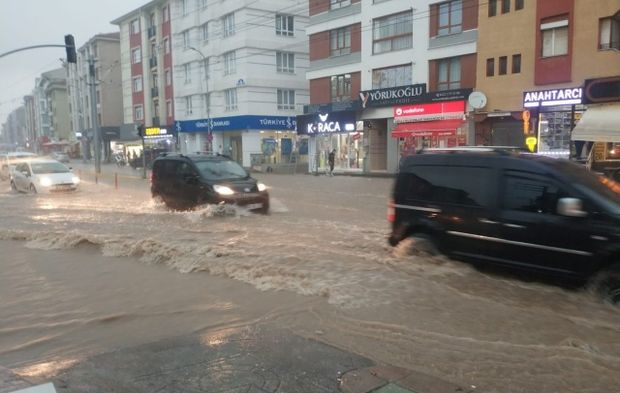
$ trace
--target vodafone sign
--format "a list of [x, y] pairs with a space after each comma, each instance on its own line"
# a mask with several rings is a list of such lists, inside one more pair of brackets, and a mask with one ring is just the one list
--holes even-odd
[[465, 106], [465, 101], [448, 101], [432, 103], [398, 106], [393, 108], [394, 118], [395, 122], [405, 122], [426, 121], [452, 119], [462, 119], [464, 114]]

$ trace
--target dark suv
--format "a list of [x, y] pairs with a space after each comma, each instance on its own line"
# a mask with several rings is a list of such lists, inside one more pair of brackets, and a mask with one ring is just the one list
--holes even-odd
[[205, 203], [211, 204], [228, 203], [243, 206], [247, 209], [263, 213], [267, 213], [269, 209], [269, 195], [264, 184], [258, 182], [253, 178], [236, 162], [229, 157], [217, 154], [163, 154], [154, 160], [151, 178], [151, 192], [153, 197], [161, 197], [167, 206], [174, 209], [189, 209]]
[[620, 185], [610, 179], [592, 174], [585, 169], [569, 161], [495, 148], [449, 149], [425, 152], [405, 158], [398, 174], [388, 212], [388, 219], [393, 223], [389, 243], [394, 246], [410, 236], [428, 250], [441, 252], [453, 257], [537, 270], [556, 276], [564, 276], [583, 279], [596, 277], [597, 290], [614, 303], [620, 303]]

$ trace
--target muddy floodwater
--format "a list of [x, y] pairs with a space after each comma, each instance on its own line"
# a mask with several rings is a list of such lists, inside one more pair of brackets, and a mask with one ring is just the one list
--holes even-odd
[[85, 180], [77, 194], [29, 195], [11, 193], [6, 182], [0, 184], [0, 365], [26, 374], [41, 371], [42, 364], [52, 364], [51, 372], [91, 354], [180, 334], [204, 331], [220, 332], [244, 326], [276, 326], [357, 353], [379, 362], [413, 369], [488, 392], [620, 392], [620, 311], [579, 290], [475, 269], [469, 265], [444, 258], [424, 258], [409, 254], [404, 246], [394, 250], [387, 243], [386, 203], [392, 184], [391, 179], [297, 175], [259, 175], [270, 188], [273, 209], [270, 215], [255, 215], [241, 209], [210, 205], [190, 212], [172, 212], [150, 198], [147, 181], [123, 178], [118, 191], [112, 185]]

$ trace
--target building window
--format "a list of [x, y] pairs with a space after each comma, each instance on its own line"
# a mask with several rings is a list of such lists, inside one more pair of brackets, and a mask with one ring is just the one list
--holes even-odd
[[166, 22], [170, 20], [169, 6], [167, 5], [162, 8], [162, 14], [163, 22]]
[[185, 99], [186, 115], [190, 115], [193, 113], [192, 102], [192, 96], [186, 96]]
[[507, 56], [501, 56], [499, 57], [498, 70], [498, 75], [506, 75], [507, 73]]
[[138, 120], [137, 121], [145, 119], [144, 118], [144, 112], [143, 107], [142, 105], [138, 105], [134, 107], [134, 120]]
[[130, 32], [132, 35], [139, 34], [140, 32], [140, 26], [139, 19], [135, 19], [130, 22]]
[[599, 45], [599, 49], [603, 50], [612, 49], [620, 50], [620, 12], [615, 15], [616, 16], [605, 18], [600, 20], [599, 27], [600, 32]]
[[235, 24], [234, 13], [226, 14], [223, 18], [223, 36], [226, 37], [230, 36], [235, 34]]
[[170, 69], [166, 69], [165, 72], [165, 82], [166, 86], [170, 86], [172, 83], [171, 71]]
[[191, 64], [189, 63], [185, 63], [187, 64], [183, 64], [184, 76], [184, 83], [186, 84], [191, 83]]
[[197, 0], [198, 6], [200, 8], [206, 8], [208, 4], [208, 2], [211, 0]]
[[132, 60], [132, 64], [136, 64], [141, 63], [141, 48], [140, 47], [132, 49], [131, 54]]
[[170, 41], [167, 37], [163, 39], [164, 51], [165, 54], [169, 54], [170, 52]]
[[224, 54], [224, 73], [225, 75], [234, 74], [236, 71], [236, 56], [235, 51], [231, 51]]
[[204, 104], [205, 112], [208, 113], [210, 112], [211, 94], [209, 93], [203, 95], [203, 100]]
[[372, 88], [375, 89], [387, 88], [400, 86], [404, 86], [412, 84], [412, 65], [410, 64], [396, 66], [378, 69], [373, 70], [372, 77]]
[[460, 58], [454, 57], [455, 58], [443, 59], [438, 61], [438, 72], [437, 89], [440, 91], [445, 90], [456, 89], [460, 88], [461, 77], [461, 73]]
[[330, 9], [336, 9], [344, 7], [351, 5], [351, 0], [330, 0]]
[[277, 72], [290, 73], [295, 73], [295, 57], [294, 53], [284, 52], [276, 52], [276, 58]]
[[373, 53], [375, 54], [405, 49], [412, 48], [412, 27], [413, 23], [411, 10], [406, 12], [373, 20]]
[[294, 36], [294, 16], [290, 16], [277, 14], [276, 17], [276, 34], [283, 36]]
[[520, 73], [521, 69], [521, 54], [516, 54], [512, 56], [512, 73], [515, 74]]
[[568, 54], [568, 19], [541, 24], [542, 38], [542, 57], [550, 57], [564, 55]]
[[225, 101], [226, 99], [225, 110], [228, 111], [237, 110], [237, 90], [235, 89], [228, 89], [226, 90], [225, 91]]
[[172, 105], [172, 101], [170, 100], [166, 100], [166, 111], [167, 117], [171, 117], [173, 116]]
[[289, 110], [295, 110], [295, 91], [291, 90], [277, 89], [277, 105], [278, 109]]
[[133, 92], [139, 92], [143, 91], [143, 81], [142, 76], [138, 76], [133, 78]]
[[182, 14], [184, 16], [188, 15], [189, 11], [189, 1], [187, 0], [181, 0], [181, 4]]
[[201, 28], [202, 34], [202, 39], [204, 42], [208, 42], [209, 40], [209, 23], [207, 22], [208, 23], [204, 23]]
[[488, 0], [488, 16], [491, 17], [496, 16], [497, 14], [497, 1], [499, 0]]
[[188, 49], [191, 45], [190, 38], [190, 31], [188, 30], [186, 30], [182, 32], [183, 46], [184, 49]]
[[351, 26], [330, 31], [330, 56], [338, 56], [347, 54], [351, 53]]
[[488, 58], [486, 61], [486, 75], [487, 77], [491, 77], [494, 76], [494, 58]]
[[510, 10], [510, 0], [501, 0], [501, 13], [504, 14], [508, 13]]
[[462, 0], [455, 0], [443, 3], [438, 5], [438, 35], [445, 35], [459, 33], [462, 31]]
[[351, 101], [351, 74], [343, 74], [345, 75], [331, 76], [331, 102]]
[[524, 8], [524, 0], [515, 0], [515, 10], [520, 10]]

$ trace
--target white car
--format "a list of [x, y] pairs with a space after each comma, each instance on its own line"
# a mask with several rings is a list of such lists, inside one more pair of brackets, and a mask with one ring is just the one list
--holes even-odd
[[16, 165], [11, 177], [11, 188], [15, 191], [36, 193], [41, 192], [75, 191], [80, 183], [80, 179], [65, 165], [55, 160], [47, 159], [34, 159]]
[[23, 162], [28, 159], [31, 159], [37, 157], [37, 155], [33, 153], [27, 152], [11, 152], [0, 155], [0, 179], [5, 180], [9, 179], [14, 168], [16, 164]]

